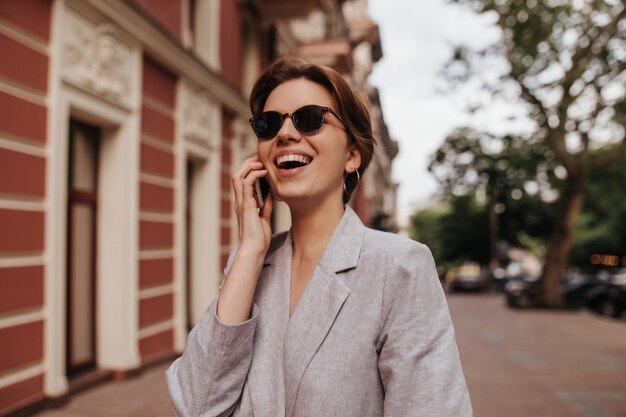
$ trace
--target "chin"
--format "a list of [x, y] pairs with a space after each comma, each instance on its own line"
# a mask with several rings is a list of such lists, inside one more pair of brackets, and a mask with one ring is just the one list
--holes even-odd
[[287, 192], [285, 193], [274, 193], [274, 196], [283, 201], [287, 203], [292, 202], [296, 202], [306, 200], [311, 197], [310, 196], [301, 192]]

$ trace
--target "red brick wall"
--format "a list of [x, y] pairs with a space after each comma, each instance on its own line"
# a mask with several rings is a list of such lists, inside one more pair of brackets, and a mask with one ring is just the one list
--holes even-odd
[[43, 390], [43, 374], [41, 374], [36, 376], [16, 383], [0, 389], [0, 413], [2, 413], [21, 408], [38, 401], [44, 397]]
[[[9, 86], [0, 92], [0, 136], [4, 140], [0, 147], [0, 199], [11, 204], [0, 208], [0, 254], [5, 266], [0, 268], [0, 315], [6, 318], [23, 316], [23, 314], [41, 312], [44, 302], [44, 270], [43, 259], [45, 228], [44, 200], [46, 195], [45, 178], [47, 161], [45, 155], [47, 143], [47, 101], [49, 61], [46, 49], [34, 45], [47, 46], [50, 36], [51, 0], [0, 0], [0, 19], [10, 30], [0, 32], [0, 83]], [[40, 364], [43, 359], [43, 320], [37, 320], [0, 328], [0, 374], [7, 375]], [[43, 398], [43, 374], [37, 374], [0, 389], [0, 414], [4, 414]]]
[[150, 15], [170, 33], [179, 39], [181, 38], [182, 0], [136, 0], [134, 1]]
[[39, 308], [43, 305], [44, 295], [44, 268], [41, 264], [34, 266], [28, 266], [0, 268], [0, 315], [4, 315]]
[[[0, 130], [5, 134], [19, 138], [20, 141], [32, 142], [36, 145], [46, 143], [46, 120], [47, 110], [45, 106], [38, 102], [36, 103], [15, 95], [0, 92], [0, 126]], [[0, 75], [5, 75], [0, 72]]]
[[243, 30], [241, 13], [239, 9], [238, 2], [231, 0], [222, 0], [220, 4], [220, 55], [222, 74], [235, 86], [241, 89], [242, 81], [242, 66], [243, 60], [242, 53], [242, 30]]
[[32, 49], [28, 46], [1, 33], [0, 34], [0, 49], [5, 57], [10, 57], [10, 59], [4, 59], [0, 61], [0, 71], [3, 75], [8, 77], [22, 85], [32, 87], [41, 92], [47, 91], [48, 60], [47, 56], [38, 51]]
[[162, 258], [160, 259], [149, 259], [141, 260], [139, 272], [140, 278], [140, 288], [145, 288], [164, 285], [171, 283], [173, 280], [173, 258]]
[[222, 127], [221, 164], [222, 168], [221, 177], [221, 193], [220, 216], [222, 223], [220, 234], [221, 260], [221, 268], [223, 269], [226, 265], [229, 253], [231, 249], [232, 243], [230, 238], [231, 234], [231, 218], [233, 214], [233, 207], [231, 177], [234, 167], [232, 166], [233, 162], [233, 156], [231, 140], [233, 134], [232, 125], [234, 121], [233, 115], [225, 110], [222, 111]]
[[0, 1], [0, 16], [9, 23], [26, 31], [30, 34], [46, 42], [49, 40], [50, 32], [51, 0], [22, 0], [18, 1], [6, 0]]
[[0, 148], [0, 193], [21, 197], [42, 197], [45, 193], [45, 172], [46, 162], [43, 157], [35, 156], [12, 150]]
[[37, 321], [37, 322], [0, 329], [0, 339], [6, 341], [12, 341], [9, 343], [4, 343], [0, 344], [0, 373], [25, 366], [31, 364], [40, 362], [43, 358], [43, 321]]
[[[139, 275], [140, 291], [169, 285], [173, 282], [174, 262], [171, 255], [158, 256], [151, 254], [157, 251], [171, 251], [174, 246], [174, 181], [175, 169], [174, 158], [176, 90], [177, 77], [148, 57], [144, 57], [142, 80], [143, 101], [141, 117], [142, 137], [141, 142], [140, 169], [141, 173], [139, 202], [142, 218], [139, 225], [139, 240], [140, 250]], [[168, 292], [155, 296], [140, 296], [139, 307], [140, 311], [139, 320], [140, 329], [172, 319], [173, 313], [173, 294]], [[160, 332], [140, 339], [139, 344], [142, 360], [146, 361], [156, 357], [173, 351], [173, 329], [166, 329]]]
[[167, 331], [143, 338], [140, 341], [139, 346], [141, 357], [146, 361], [162, 356], [165, 352], [169, 352], [173, 350], [173, 341], [174, 335], [173, 330], [167, 330]]

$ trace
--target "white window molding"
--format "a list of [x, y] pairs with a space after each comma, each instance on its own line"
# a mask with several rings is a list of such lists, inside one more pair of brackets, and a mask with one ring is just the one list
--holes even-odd
[[[65, 372], [66, 332], [66, 277], [68, 134], [70, 117], [101, 128], [98, 181], [97, 256], [97, 310], [96, 315], [97, 367], [101, 369], [128, 370], [136, 368], [140, 365], [138, 342], [138, 242], [140, 99], [142, 51], [139, 44], [117, 27], [106, 35], [112, 37], [107, 40], [123, 50], [118, 65], [125, 70], [124, 76], [129, 88], [117, 95], [111, 93], [118, 90], [112, 86], [108, 92], [99, 91], [90, 81], [69, 79], [69, 74], [78, 71], [75, 62], [59, 59], [51, 60], [48, 111], [46, 182], [45, 284], [44, 391], [48, 396], [55, 397], [68, 391], [68, 382]], [[61, 57], [69, 44], [81, 45], [80, 34], [65, 30], [71, 22], [80, 21], [87, 33], [97, 33], [97, 28], [112, 23], [96, 12], [84, 13], [62, 1], [54, 2], [51, 45], [51, 56]], [[118, 67], [110, 69], [115, 73]]]

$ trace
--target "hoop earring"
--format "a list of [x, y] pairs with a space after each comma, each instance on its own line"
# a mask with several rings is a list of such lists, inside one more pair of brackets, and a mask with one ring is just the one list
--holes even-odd
[[[356, 173], [357, 177], [357, 183], [354, 188], [355, 189], [357, 188], [360, 181], [360, 175], [358, 169], [354, 171]], [[344, 193], [347, 195], [349, 195], [346, 188], [346, 181], [344, 181], [343, 185]], [[345, 176], [347, 181], [347, 178], [349, 174]]]

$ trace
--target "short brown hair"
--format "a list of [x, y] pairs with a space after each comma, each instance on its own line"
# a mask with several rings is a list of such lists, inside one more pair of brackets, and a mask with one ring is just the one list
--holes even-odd
[[[358, 170], [361, 177], [372, 159], [376, 142], [373, 136], [369, 112], [367, 107], [363, 101], [353, 90], [341, 75], [332, 68], [311, 63], [303, 58], [293, 57], [284, 57], [277, 60], [267, 67], [253, 86], [250, 99], [250, 107], [253, 117], [262, 112], [268, 97], [275, 88], [285, 82], [293, 79], [304, 78], [320, 85], [329, 91], [335, 103], [337, 112], [345, 123], [349, 141], [359, 150], [361, 157], [361, 164]], [[346, 192], [343, 197], [344, 204], [348, 202], [358, 183], [357, 174], [346, 176]]]

